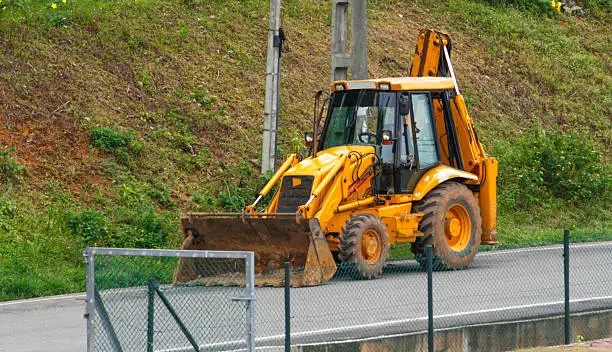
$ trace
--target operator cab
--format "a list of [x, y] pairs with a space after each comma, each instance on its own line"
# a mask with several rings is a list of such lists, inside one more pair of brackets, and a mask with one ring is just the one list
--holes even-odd
[[369, 145], [374, 146], [378, 160], [374, 186], [378, 194], [412, 193], [418, 181], [425, 172], [433, 167], [443, 164], [463, 170], [456, 142], [454, 127], [450, 106], [453, 86], [452, 80], [446, 78], [428, 77], [426, 78], [403, 78], [386, 80], [349, 81], [340, 81], [333, 84], [326, 118], [318, 143], [320, 150], [343, 145]]

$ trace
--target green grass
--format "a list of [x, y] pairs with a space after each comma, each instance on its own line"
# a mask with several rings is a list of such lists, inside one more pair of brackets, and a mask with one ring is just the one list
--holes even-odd
[[[94, 0], [24, 1], [4, 0], [7, 9], [0, 11], [0, 112], [0, 153], [0, 301], [84, 290], [83, 251], [85, 246], [179, 247], [178, 218], [185, 211], [236, 211], [252, 199], [267, 178], [259, 176], [260, 147], [268, 1], [121, 0], [113, 2]], [[612, 83], [609, 73], [610, 36], [601, 35], [611, 27], [607, 11], [598, 1], [587, 17], [549, 16], [538, 12], [488, 6], [487, 2], [466, 0], [378, 1], [368, 2], [370, 76], [402, 76], [408, 73], [418, 28], [433, 25], [445, 28], [454, 39], [453, 60], [458, 79], [485, 147], [500, 160], [499, 217], [500, 249], [559, 243], [563, 228], [571, 228], [575, 241], [610, 240], [609, 169], [612, 144], [612, 120], [606, 118], [612, 108]], [[310, 130], [312, 98], [316, 90], [328, 88], [330, 18], [330, 2], [289, 0], [283, 2], [289, 52], [283, 53], [283, 83], [279, 154], [306, 152], [301, 142], [302, 131]], [[554, 183], [525, 183], [528, 176], [535, 179], [538, 165], [529, 162], [530, 134], [541, 129], [586, 140], [583, 147], [598, 153], [590, 162], [604, 188], [593, 188], [588, 198], [564, 182], [593, 185], [584, 174], [574, 173]], [[408, 245], [391, 247], [392, 258], [411, 256]], [[541, 156], [560, 148], [543, 142]]]
[[[83, 245], [79, 239], [73, 236], [66, 226], [66, 222], [60, 209], [51, 207], [43, 211], [33, 212], [16, 212], [9, 224], [4, 220], [0, 230], [0, 240], [2, 244], [0, 248], [0, 301], [14, 299], [82, 291], [84, 287], [84, 271], [85, 267], [82, 256]], [[6, 208], [8, 204], [0, 202], [0, 207]], [[17, 206], [29, 206], [24, 203]]]

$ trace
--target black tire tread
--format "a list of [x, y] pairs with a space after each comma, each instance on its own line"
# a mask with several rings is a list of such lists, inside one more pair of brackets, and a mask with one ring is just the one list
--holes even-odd
[[[411, 249], [419, 262], [424, 267], [425, 261], [424, 257], [427, 245], [433, 245], [434, 263], [434, 267], [439, 270], [453, 270], [462, 269], [468, 266], [472, 262], [480, 243], [481, 225], [480, 211], [477, 203], [473, 195], [465, 185], [455, 182], [447, 182], [438, 186], [421, 200], [413, 203], [413, 213], [422, 212], [423, 216], [419, 225], [419, 230], [425, 235], [420, 237], [412, 244]], [[455, 253], [449, 248], [440, 248], [444, 246], [443, 233], [439, 234], [434, 233], [436, 227], [435, 221], [437, 213], [441, 211], [446, 212], [446, 209], [440, 209], [440, 206], [450, 197], [456, 194], [462, 194], [465, 198], [470, 197], [474, 200], [466, 199], [470, 205], [474, 214], [472, 220], [475, 224], [476, 230], [468, 246], [469, 252], [464, 260], [455, 260]], [[442, 236], [442, 239], [438, 238], [434, 238], [434, 236]]]
[[[342, 229], [342, 233], [339, 238], [340, 242], [338, 246], [338, 257], [341, 262], [346, 263], [354, 263], [357, 276], [366, 279], [373, 279], [381, 276], [383, 267], [388, 255], [389, 244], [388, 239], [388, 235], [386, 231], [386, 227], [379, 218], [371, 214], [359, 214], [350, 218]], [[373, 228], [381, 234], [383, 247], [379, 261], [374, 264], [368, 264], [362, 261], [360, 254], [360, 245], [361, 237], [367, 230]]]

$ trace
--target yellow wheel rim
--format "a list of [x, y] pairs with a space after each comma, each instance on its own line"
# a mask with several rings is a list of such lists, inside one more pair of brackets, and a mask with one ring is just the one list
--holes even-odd
[[455, 204], [446, 212], [444, 226], [445, 238], [448, 245], [454, 252], [459, 252], [466, 248], [470, 240], [472, 229], [472, 223], [467, 209], [463, 205]]
[[373, 230], [369, 230], [363, 234], [361, 245], [361, 251], [362, 257], [366, 263], [371, 264], [377, 262], [380, 257], [382, 250], [378, 234]]

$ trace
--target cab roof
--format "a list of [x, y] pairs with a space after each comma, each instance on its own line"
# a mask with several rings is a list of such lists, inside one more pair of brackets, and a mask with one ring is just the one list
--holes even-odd
[[[432, 90], [441, 90], [454, 89], [453, 79], [445, 77], [400, 77], [396, 78], [385, 78], [362, 80], [352, 80], [348, 81], [342, 80], [333, 82], [331, 86], [332, 91], [365, 89], [397, 91]], [[387, 84], [389, 88], [385, 88], [385, 84]]]

